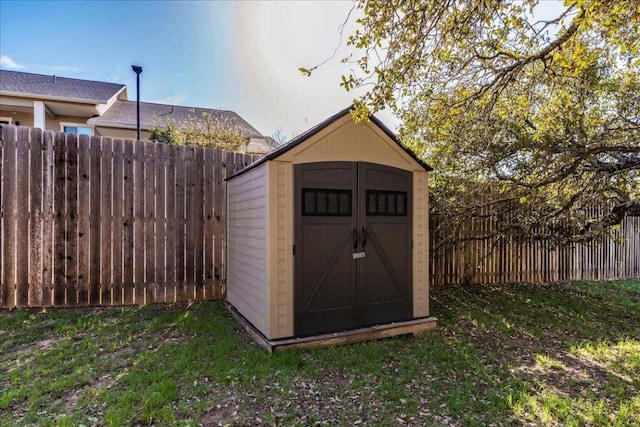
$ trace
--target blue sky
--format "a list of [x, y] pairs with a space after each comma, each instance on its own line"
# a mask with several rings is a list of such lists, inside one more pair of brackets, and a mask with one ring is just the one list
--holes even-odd
[[[135, 99], [135, 75], [131, 69], [131, 64], [142, 65], [141, 86], [141, 101], [234, 110], [265, 135], [271, 135], [279, 128], [291, 138], [349, 105], [359, 92], [346, 93], [339, 85], [341, 75], [350, 72], [348, 67], [339, 61], [351, 51], [345, 46], [346, 37], [355, 31], [354, 15], [345, 29], [342, 44], [338, 28], [345, 20], [352, 6], [352, 1], [126, 1], [32, 1], [0, 0], [0, 68], [127, 84], [129, 99]], [[544, 0], [539, 8], [541, 15], [556, 12], [562, 3]], [[322, 66], [310, 78], [302, 75], [297, 69], [316, 65], [334, 56], [332, 60]], [[376, 114], [393, 130], [399, 122], [387, 112]]]
[[352, 2], [291, 2], [125, 1], [101, 2], [0, 0], [0, 46], [1, 68], [6, 69], [127, 84], [129, 99], [135, 99], [135, 75], [131, 69], [131, 64], [142, 65], [141, 95], [142, 101], [234, 110], [264, 134], [270, 135], [279, 127], [288, 135], [299, 133], [350, 104], [354, 95], [339, 88], [340, 75], [346, 72], [337, 57], [310, 78], [302, 76], [297, 70], [301, 66], [312, 66], [330, 57], [340, 42], [338, 27], [346, 18]]

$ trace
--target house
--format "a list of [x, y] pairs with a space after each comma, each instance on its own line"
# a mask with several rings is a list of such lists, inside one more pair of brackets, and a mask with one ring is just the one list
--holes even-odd
[[[127, 101], [127, 87], [122, 84], [78, 79], [5, 70], [0, 70], [0, 123], [19, 125], [49, 130], [135, 140], [136, 134], [136, 101]], [[247, 136], [247, 152], [251, 154], [264, 154], [275, 147], [275, 142], [270, 138], [264, 136], [235, 112], [230, 111], [141, 102], [140, 111], [141, 139], [149, 140], [151, 126], [164, 126], [168, 123], [172, 123], [179, 127], [190, 120], [200, 118], [205, 113], [230, 125]]]
[[431, 168], [400, 143], [389, 129], [374, 116], [368, 123], [355, 123], [349, 107], [338, 113], [227, 179], [227, 300], [271, 348], [293, 342], [298, 345], [300, 337], [370, 328], [365, 334], [368, 338], [432, 330], [437, 322], [429, 316], [428, 173]]

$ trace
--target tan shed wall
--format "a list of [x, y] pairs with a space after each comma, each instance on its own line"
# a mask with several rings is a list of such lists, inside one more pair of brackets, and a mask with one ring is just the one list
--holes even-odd
[[373, 122], [357, 124], [353, 121], [351, 115], [347, 115], [311, 137], [303, 143], [280, 156], [277, 160], [282, 161], [288, 161], [294, 164], [330, 161], [362, 161], [386, 165], [409, 171], [420, 170], [425, 170], [401, 148], [394, 142], [377, 126]]
[[425, 317], [429, 315], [429, 222], [428, 175], [426, 171], [414, 171], [413, 176], [413, 263], [413, 314], [414, 318]]
[[269, 211], [268, 218], [269, 239], [268, 255], [269, 277], [269, 331], [268, 338], [273, 339], [289, 337], [294, 333], [293, 323], [294, 317], [293, 297], [294, 292], [293, 283], [293, 228], [294, 224], [293, 191], [293, 168], [291, 162], [269, 161], [268, 166], [268, 196]]
[[268, 287], [267, 251], [267, 166], [262, 165], [227, 183], [228, 222], [227, 227], [227, 300], [264, 335], [269, 335], [268, 315], [269, 302]]

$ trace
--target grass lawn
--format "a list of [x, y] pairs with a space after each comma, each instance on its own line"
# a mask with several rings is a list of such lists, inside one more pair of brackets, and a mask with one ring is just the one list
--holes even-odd
[[105, 309], [0, 311], [0, 425], [291, 425], [534, 425], [640, 425], [640, 280], [597, 283], [579, 282], [538, 285], [466, 286], [432, 289], [432, 314], [440, 319], [441, 330], [414, 338], [404, 337], [328, 349], [269, 355], [232, 321], [219, 302]]

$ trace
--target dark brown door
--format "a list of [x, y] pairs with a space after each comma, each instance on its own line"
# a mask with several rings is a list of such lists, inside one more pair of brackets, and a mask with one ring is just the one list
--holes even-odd
[[381, 165], [366, 163], [359, 163], [359, 217], [360, 245], [358, 250], [366, 256], [357, 260], [359, 324], [364, 325], [411, 319], [412, 315], [412, 295], [411, 291], [412, 275], [412, 214], [412, 175], [406, 171]]
[[295, 166], [295, 202], [296, 216], [295, 239], [295, 335], [302, 335], [347, 329], [360, 326], [411, 318], [411, 174], [402, 170], [369, 163], [341, 162], [322, 162]]

